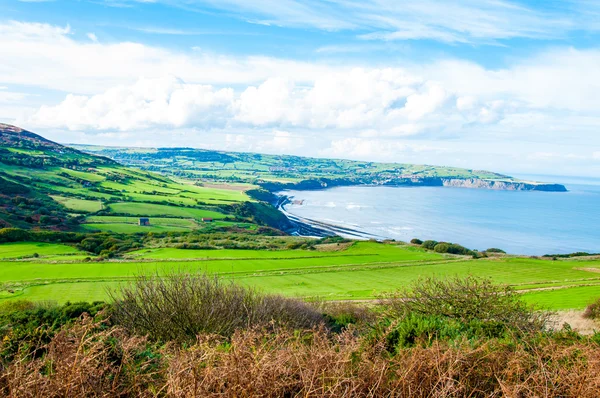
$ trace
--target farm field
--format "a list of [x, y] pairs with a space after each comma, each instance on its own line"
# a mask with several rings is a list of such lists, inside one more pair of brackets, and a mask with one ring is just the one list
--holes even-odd
[[0, 244], [0, 259], [30, 257], [37, 253], [39, 258], [52, 257], [56, 257], [65, 258], [65, 256], [70, 256], [76, 254], [84, 254], [86, 253], [68, 245], [46, 243], [34, 242], [17, 242], [19, 243]]
[[[408, 245], [385, 244], [372, 242], [357, 242], [347, 247], [328, 246], [325, 250], [194, 250], [170, 248], [144, 249], [128, 253], [122, 260], [82, 261], [80, 252], [71, 246], [25, 243], [0, 245], [0, 284], [14, 293], [9, 294], [5, 291], [0, 295], [4, 299], [18, 299], [70, 301], [107, 299], [106, 289], [116, 288], [138, 273], [159, 274], [170, 270], [214, 273], [263, 290], [298, 297], [329, 300], [365, 300], [402, 287], [420, 277], [427, 276], [447, 277], [471, 275], [490, 278], [499, 283], [506, 283], [525, 293], [526, 300], [553, 309], [582, 308], [595, 298], [600, 297], [600, 259], [548, 260], [512, 257], [477, 259], [433, 253]], [[34, 249], [41, 257], [16, 260], [28, 256]]]
[[133, 216], [159, 216], [176, 217], [200, 219], [206, 217], [216, 219], [221, 219], [226, 217], [226, 215], [216, 211], [193, 208], [171, 206], [158, 204], [144, 203], [119, 202], [111, 204], [108, 207], [113, 214], [127, 214]]
[[64, 206], [68, 209], [76, 212], [93, 213], [102, 210], [104, 207], [101, 201], [97, 200], [82, 199], [66, 197], [55, 195], [50, 195], [53, 199]]

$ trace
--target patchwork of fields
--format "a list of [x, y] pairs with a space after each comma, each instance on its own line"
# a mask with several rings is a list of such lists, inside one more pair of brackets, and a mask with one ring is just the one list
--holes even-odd
[[262, 290], [291, 296], [332, 300], [372, 299], [383, 292], [395, 290], [422, 276], [461, 276], [472, 275], [491, 278], [496, 282], [509, 284], [524, 292], [527, 300], [551, 309], [582, 308], [595, 298], [600, 297], [600, 260], [587, 258], [563, 260], [552, 260], [511, 257], [479, 259], [438, 254], [408, 245], [385, 244], [372, 242], [357, 242], [349, 247], [330, 245], [317, 250], [197, 250], [166, 248], [144, 249], [128, 253], [124, 259], [97, 261], [86, 253], [66, 245], [33, 243], [0, 244], [0, 281], [3, 287], [0, 296], [4, 299], [54, 300], [60, 301], [101, 300], [107, 297], [106, 289], [114, 289], [138, 273], [153, 274], [175, 270], [182, 271], [215, 273], [243, 284], [254, 286]]
[[[242, 186], [225, 184], [197, 185], [193, 180], [176, 180], [145, 171], [119, 166], [73, 167], [49, 167], [34, 169], [11, 165], [0, 164], [0, 172], [12, 182], [29, 186], [48, 194], [50, 198], [61, 205], [73, 216], [84, 217], [80, 229], [83, 233], [94, 231], [124, 233], [167, 232], [171, 231], [182, 232], [196, 230], [203, 227], [202, 218], [218, 220], [217, 226], [230, 226], [248, 228], [248, 224], [243, 222], [229, 223], [224, 219], [230, 217], [222, 206], [254, 201], [243, 192], [253, 186], [247, 184]], [[139, 226], [136, 217], [151, 217], [150, 226]]]

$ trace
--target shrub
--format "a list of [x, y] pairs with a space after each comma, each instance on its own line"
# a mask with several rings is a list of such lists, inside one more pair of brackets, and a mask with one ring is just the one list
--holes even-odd
[[487, 253], [497, 253], [503, 254], [507, 253], [503, 250], [498, 248], [488, 248], [488, 249], [484, 251]]
[[596, 301], [591, 304], [587, 306], [583, 316], [586, 318], [593, 319], [600, 319], [600, 299], [597, 299]]
[[439, 253], [446, 253], [464, 255], [473, 255], [474, 252], [460, 245], [451, 243], [441, 242], [435, 245], [434, 250]]
[[320, 307], [328, 321], [329, 325], [328, 326], [334, 331], [339, 332], [351, 325], [361, 330], [370, 328], [377, 318], [377, 314], [373, 309], [368, 306], [363, 304], [359, 304], [349, 301], [343, 301], [339, 302], [323, 302]]
[[102, 310], [106, 308], [106, 304], [102, 302], [89, 303], [85, 302], [72, 303], [68, 302], [61, 306], [48, 302], [34, 302], [22, 300], [11, 301], [0, 304], [0, 336], [3, 342], [0, 356], [4, 359], [10, 359], [21, 350], [35, 356], [44, 354], [44, 350], [34, 348], [36, 344], [46, 343], [65, 325], [71, 323], [85, 313], [95, 317]]
[[434, 248], [438, 243], [437, 241], [433, 240], [427, 240], [422, 243], [422, 245], [423, 247], [430, 250], [433, 250]]
[[447, 243], [442, 242], [435, 245], [433, 250], [438, 253], [448, 253], [449, 247], [451, 246]]
[[143, 275], [137, 277], [129, 284], [122, 287], [119, 292], [110, 292], [113, 300], [113, 320], [135, 333], [146, 335], [161, 341], [193, 341], [200, 332], [231, 336], [236, 329], [249, 327], [255, 325], [263, 325], [273, 322], [279, 325], [295, 328], [311, 328], [325, 321], [322, 314], [313, 307], [301, 301], [272, 295], [263, 295], [252, 289], [203, 274], [169, 273], [164, 276], [151, 277]]
[[496, 285], [489, 279], [469, 276], [465, 278], [456, 277], [443, 279], [429, 278], [419, 280], [407, 289], [399, 291], [387, 297], [384, 301], [391, 316], [402, 319], [412, 314], [456, 319], [466, 323], [477, 321], [486, 322], [490, 324], [499, 324], [509, 329], [521, 332], [539, 331], [544, 329], [550, 314], [537, 311], [522, 301], [520, 295], [509, 286]]
[[423, 243], [423, 241], [419, 239], [415, 238], [410, 241], [411, 244], [420, 245], [424, 244]]

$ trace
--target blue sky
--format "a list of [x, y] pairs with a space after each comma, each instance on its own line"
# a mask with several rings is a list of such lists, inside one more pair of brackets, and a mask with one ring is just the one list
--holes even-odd
[[537, 173], [600, 176], [600, 1], [526, 1], [475, 0], [445, 1], [344, 0], [302, 1], [181, 0], [1, 1], [0, 11], [0, 121], [19, 124], [58, 141], [110, 145], [181, 146], [373, 160], [453, 165], [514, 173]]

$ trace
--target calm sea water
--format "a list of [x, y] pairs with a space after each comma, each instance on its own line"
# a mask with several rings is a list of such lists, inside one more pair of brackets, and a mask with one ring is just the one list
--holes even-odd
[[382, 238], [389, 238], [407, 241], [413, 238], [455, 242], [474, 249], [482, 250], [492, 247], [498, 247], [510, 253], [536, 255], [555, 253], [569, 253], [579, 251], [600, 252], [600, 179], [561, 177], [519, 176], [542, 181], [546, 180], [565, 184], [569, 192], [561, 193], [500, 191], [477, 189], [425, 187], [412, 188], [394, 187], [342, 187], [318, 191], [286, 191], [285, 195], [304, 200], [303, 205], [287, 205], [286, 210], [293, 215], [357, 230]]

